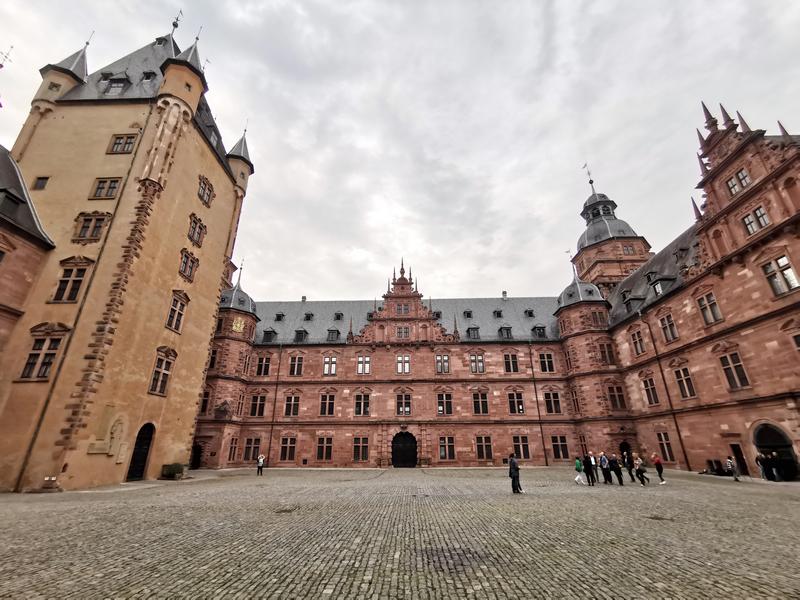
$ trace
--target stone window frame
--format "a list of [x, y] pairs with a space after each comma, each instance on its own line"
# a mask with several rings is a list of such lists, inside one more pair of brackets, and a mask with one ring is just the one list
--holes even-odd
[[289, 360], [287, 364], [288, 370], [288, 376], [295, 377], [301, 377], [303, 374], [303, 369], [305, 353], [301, 351], [293, 351], [288, 354]]
[[413, 415], [413, 389], [402, 386], [393, 390], [395, 397], [395, 416], [400, 416], [407, 417]]
[[322, 373], [324, 377], [335, 377], [337, 374], [338, 359], [341, 353], [337, 351], [327, 350], [322, 353], [323, 368]]
[[562, 403], [561, 404], [562, 396], [561, 389], [553, 386], [548, 386], [543, 388], [542, 389], [542, 400], [545, 406], [545, 414], [550, 415], [560, 415], [564, 414]]
[[354, 417], [370, 417], [370, 403], [372, 392], [371, 388], [359, 387], [353, 392], [353, 406], [354, 408], [353, 413]]
[[229, 449], [227, 463], [236, 462], [239, 448], [239, 437], [231, 437], [229, 441]]
[[260, 453], [261, 439], [260, 437], [249, 437], [245, 439], [243, 461], [247, 462], [256, 460]]
[[273, 353], [269, 352], [256, 352], [256, 377], [268, 377], [270, 371]]
[[395, 334], [398, 340], [409, 340], [411, 336], [411, 326], [407, 325], [399, 325], [395, 327]]
[[680, 336], [670, 308], [663, 311], [659, 311], [661, 317], [657, 312], [656, 316], [659, 320], [659, 324], [664, 340], [664, 344], [670, 344], [678, 340]]
[[453, 405], [453, 395], [454, 391], [452, 387], [448, 386], [437, 386], [434, 390], [436, 397], [436, 414], [440, 417], [452, 416], [454, 414]]
[[361, 462], [369, 462], [369, 435], [358, 435], [354, 435], [353, 440], [353, 459], [354, 463]]
[[489, 461], [493, 460], [493, 445], [492, 436], [488, 434], [481, 435], [476, 435], [474, 439], [477, 460], [484, 460]]
[[323, 388], [319, 391], [320, 405], [319, 416], [331, 417], [335, 417], [335, 410], [337, 390], [333, 388]]
[[25, 362], [19, 378], [14, 381], [21, 382], [48, 381], [63, 345], [63, 340], [72, 329], [65, 324], [60, 322], [44, 322], [31, 327], [29, 332], [34, 340]]
[[698, 398], [697, 390], [693, 380], [691, 372], [688, 365], [689, 361], [683, 357], [677, 357], [669, 361], [668, 366], [672, 369], [681, 398], [685, 400]]
[[395, 375], [411, 375], [411, 354], [406, 352], [396, 352], [395, 355]]
[[165, 325], [166, 328], [180, 334], [190, 299], [188, 295], [185, 291], [178, 289], [173, 289]]
[[713, 345], [711, 349], [711, 353], [716, 354], [720, 362], [725, 381], [730, 392], [738, 391], [751, 388], [752, 383], [744, 365], [739, 347], [737, 343], [726, 340]]
[[198, 177], [198, 188], [197, 195], [200, 200], [206, 207], [210, 207], [216, 195], [213, 185], [208, 178], [201, 174]]
[[616, 364], [615, 357], [614, 347], [613, 343], [609, 342], [598, 342], [598, 353], [599, 359], [601, 364], [611, 366]]
[[646, 353], [647, 349], [644, 342], [644, 338], [641, 328], [636, 328], [630, 332], [631, 346], [632, 346], [634, 355], [638, 357]]
[[201, 405], [199, 410], [199, 414], [204, 415], [208, 413], [210, 407], [213, 406], [213, 387], [204, 386], [201, 395]]
[[695, 289], [692, 295], [697, 306], [705, 327], [713, 326], [725, 320], [719, 307], [714, 290], [711, 286], [704, 286]]
[[368, 352], [359, 352], [356, 356], [356, 361], [357, 365], [356, 374], [359, 375], [371, 375], [371, 360], [372, 354]]
[[515, 385], [506, 387], [505, 390], [508, 402], [509, 415], [525, 415], [524, 390], [521, 386]]
[[325, 433], [325, 434], [317, 434], [316, 459], [319, 462], [332, 462], [333, 458], [333, 435]]
[[297, 435], [284, 435], [282, 434], [280, 438], [280, 444], [279, 461], [283, 462], [296, 461]]
[[185, 248], [181, 248], [181, 259], [179, 263], [179, 267], [178, 272], [181, 277], [190, 283], [193, 282], [195, 274], [199, 268], [199, 259], [191, 252]]
[[177, 357], [177, 352], [172, 348], [165, 346], [161, 346], [156, 349], [156, 358], [153, 365], [152, 373], [148, 387], [148, 394], [164, 397], [168, 396], [169, 388], [169, 383]]
[[301, 390], [292, 388], [284, 391], [283, 395], [284, 401], [283, 417], [299, 417], [299, 409], [302, 398]]
[[250, 396], [249, 413], [247, 416], [252, 417], [266, 417], [266, 404], [268, 395], [268, 391], [264, 389], [258, 389], [248, 390], [248, 395]]
[[117, 198], [121, 187], [122, 179], [121, 177], [101, 177], [95, 179], [92, 185], [88, 199], [91, 200], [112, 200]]
[[530, 444], [528, 435], [519, 433], [520, 434], [512, 434], [512, 446], [515, 456], [519, 459], [524, 459], [522, 460], [530, 459]]
[[121, 134], [113, 134], [109, 142], [106, 152], [106, 154], [131, 154], [135, 148], [136, 142], [138, 138], [138, 133], [125, 133]]
[[475, 348], [477, 349], [467, 349], [467, 359], [471, 374], [484, 374], [486, 371], [486, 354], [484, 350]]
[[488, 417], [490, 413], [490, 401], [489, 403], [490, 390], [487, 385], [471, 386], [469, 390], [472, 397], [473, 416], [484, 416]]
[[672, 463], [676, 462], [669, 437], [669, 433], [664, 430], [662, 431], [657, 431], [656, 434], [662, 461]]
[[451, 371], [450, 366], [450, 354], [449, 349], [434, 349], [434, 359], [435, 373], [438, 375], [450, 374]]
[[467, 328], [467, 339], [472, 340], [480, 340], [480, 328], [477, 326], [471, 326]]
[[49, 181], [50, 177], [48, 176], [39, 176], [35, 178], [31, 188], [32, 191], [37, 191], [45, 189]]
[[[79, 212], [75, 219], [75, 226], [71, 241], [72, 243], [84, 245], [98, 242], [102, 239], [103, 232], [110, 222], [112, 216], [110, 212], [95, 211], [90, 212]], [[81, 235], [85, 228], [86, 234]]]
[[439, 462], [448, 462], [457, 460], [455, 441], [455, 435], [439, 435]]
[[341, 337], [341, 333], [339, 329], [334, 328], [330, 328], [327, 330], [326, 341], [329, 342], [338, 342]]
[[47, 303], [78, 303], [80, 295], [83, 284], [90, 275], [90, 271], [95, 262], [94, 260], [83, 256], [72, 256], [62, 260], [58, 263], [62, 268], [58, 283], [52, 297]]
[[189, 241], [196, 247], [202, 247], [203, 242], [207, 232], [207, 226], [203, 223], [202, 219], [193, 212], [189, 216], [189, 228], [187, 234]]
[[648, 407], [658, 406], [660, 405], [660, 401], [654, 377], [653, 378], [654, 373], [650, 370], [639, 371], [639, 376], [642, 383], [642, 387], [645, 399]]
[[515, 350], [503, 350], [503, 357], [504, 373], [520, 373], [520, 368], [518, 355]]
[[[762, 253], [759, 257], [758, 261], [762, 273], [772, 293], [774, 298], [780, 298], [793, 292], [800, 289], [800, 281], [798, 277], [789, 254], [788, 250], [785, 246], [778, 249], [774, 247], [768, 254]], [[780, 261], [785, 258], [786, 265], [782, 266]], [[791, 276], [786, 276], [788, 272]], [[793, 283], [798, 285], [791, 286]]]
[[[550, 351], [539, 351], [538, 353], [540, 371], [543, 373], [556, 373], [555, 362], [555, 353]], [[543, 368], [546, 364], [547, 368]]]
[[551, 434], [551, 447], [553, 454], [553, 458], [556, 460], [567, 460], [570, 458], [569, 453], [569, 446], [566, 435], [558, 434]]

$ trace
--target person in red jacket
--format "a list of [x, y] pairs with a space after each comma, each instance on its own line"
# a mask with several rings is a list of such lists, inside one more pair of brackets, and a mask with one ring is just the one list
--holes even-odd
[[651, 460], [655, 467], [658, 476], [660, 480], [660, 485], [667, 484], [663, 476], [663, 465], [661, 460], [659, 456], [654, 452], [651, 456]]

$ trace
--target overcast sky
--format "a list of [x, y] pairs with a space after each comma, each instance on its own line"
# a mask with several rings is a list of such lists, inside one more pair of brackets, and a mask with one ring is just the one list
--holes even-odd
[[77, 51], [92, 30], [97, 30], [87, 53], [91, 72], [166, 33], [179, 8], [185, 13], [175, 39], [186, 48], [202, 24], [200, 55], [208, 60], [209, 101], [229, 149], [249, 118], [248, 141], [255, 168], [240, 225], [234, 260], [246, 259], [242, 285], [256, 300], [370, 299], [382, 293], [392, 269], [404, 256], [426, 296], [445, 297], [555, 295], [570, 281], [569, 255], [584, 228], [579, 209], [590, 192], [582, 166], [588, 159], [598, 188], [618, 203], [617, 213], [658, 250], [693, 222], [690, 199], [699, 176], [695, 127], [702, 127], [701, 98], [718, 113], [718, 102], [743, 114], [751, 126], [775, 132], [780, 118], [792, 134], [800, 132], [800, 2], [792, 1], [488, 1], [204, 1], [6, 0], [0, 4], [0, 51], [14, 45], [11, 61], [0, 72], [0, 145], [12, 146], [40, 80], [37, 69]]

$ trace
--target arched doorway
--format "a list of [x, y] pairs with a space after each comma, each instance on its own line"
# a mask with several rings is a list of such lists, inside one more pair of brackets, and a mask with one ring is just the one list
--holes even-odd
[[782, 479], [787, 480], [794, 480], [797, 476], [798, 471], [795, 453], [790, 440], [781, 429], [773, 425], [764, 423], [758, 426], [754, 432], [754, 444], [760, 452], [766, 455], [770, 455], [775, 452], [778, 458], [778, 468]]
[[199, 444], [195, 443], [192, 447], [192, 450], [190, 462], [190, 469], [200, 469], [202, 461], [203, 447]]
[[620, 453], [620, 457], [625, 453], [626, 453], [630, 456], [631, 452], [631, 448], [630, 444], [627, 440], [622, 442], [621, 442], [619, 447]]
[[144, 478], [150, 449], [155, 431], [154, 425], [150, 423], [146, 423], [139, 431], [137, 435], [135, 445], [132, 453], [128, 471], [126, 481], [136, 481]]
[[392, 466], [398, 468], [412, 468], [416, 466], [417, 462], [417, 442], [414, 436], [408, 432], [400, 432], [394, 436], [392, 443]]

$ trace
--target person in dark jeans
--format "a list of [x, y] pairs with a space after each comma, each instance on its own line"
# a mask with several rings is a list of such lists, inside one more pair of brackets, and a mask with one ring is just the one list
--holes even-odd
[[634, 467], [634, 462], [632, 456], [628, 452], [624, 452], [622, 457], [623, 463], [629, 475], [631, 482], [635, 483], [636, 479], [635, 479], [633, 471]]
[[604, 484], [609, 485], [613, 485], [613, 482], [611, 474], [611, 469], [609, 465], [609, 460], [605, 453], [606, 452], [601, 452], [599, 458], [599, 462], [600, 468], [602, 472], [604, 480]]
[[609, 467], [611, 471], [615, 474], [619, 485], [624, 486], [622, 474], [622, 469], [616, 454], [612, 454], [609, 460]]
[[594, 471], [592, 462], [590, 457], [587, 453], [582, 459], [583, 465], [583, 469], [587, 479], [587, 484], [594, 487], [596, 479]]
[[511, 453], [509, 457], [509, 477], [511, 478], [512, 486], [512, 493], [524, 493], [520, 485], [519, 476], [519, 465], [516, 457], [514, 453]]
[[640, 457], [637, 453], [633, 453], [633, 460], [636, 476], [639, 480], [642, 487], [649, 483], [649, 478], [645, 475], [646, 471], [644, 459]]
[[655, 467], [658, 476], [660, 480], [660, 485], [667, 484], [663, 477], [663, 466], [662, 462], [660, 458], [656, 453], [652, 453], [651, 460]]

